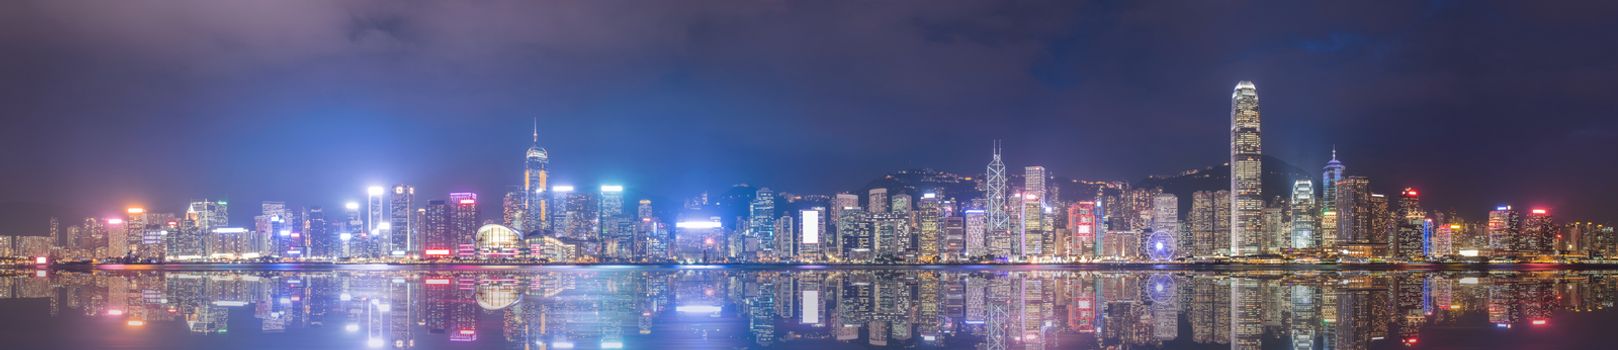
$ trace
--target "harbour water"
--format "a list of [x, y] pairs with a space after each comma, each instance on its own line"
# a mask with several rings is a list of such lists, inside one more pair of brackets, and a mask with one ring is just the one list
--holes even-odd
[[1610, 326], [1618, 323], [1618, 270], [1408, 271], [1227, 269], [1222, 271], [1135, 269], [1085, 270], [1015, 267], [878, 268], [572, 267], [461, 267], [411, 268], [381, 266], [328, 268], [279, 267], [134, 270], [0, 269], [0, 336], [6, 349], [734, 349], [746, 348], [1195, 349], [1586, 348], [1618, 339]]

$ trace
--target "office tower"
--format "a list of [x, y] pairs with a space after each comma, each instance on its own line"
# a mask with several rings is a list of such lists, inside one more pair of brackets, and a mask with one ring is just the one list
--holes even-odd
[[551, 198], [548, 202], [549, 208], [551, 231], [555, 237], [573, 240], [582, 240], [585, 235], [574, 230], [576, 226], [581, 226], [580, 219], [575, 218], [581, 211], [576, 208], [570, 211], [568, 206], [582, 204], [583, 200], [577, 203], [573, 200], [576, 194], [574, 186], [566, 185], [551, 186], [550, 192]]
[[[845, 208], [859, 207], [859, 195], [844, 192], [836, 194], [832, 197], [828, 211], [829, 216], [828, 220], [834, 226], [841, 217], [841, 211]], [[839, 249], [831, 249], [835, 251]]]
[[1378, 193], [1372, 193], [1369, 198], [1370, 208], [1369, 217], [1371, 221], [1370, 237], [1372, 246], [1371, 255], [1378, 257], [1385, 257], [1389, 255], [1396, 229], [1396, 218], [1390, 209], [1389, 200], [1385, 195]]
[[875, 239], [874, 249], [879, 258], [890, 259], [890, 261], [901, 261], [906, 254], [911, 252], [908, 239], [908, 221], [906, 216], [891, 212], [870, 213], [873, 224]]
[[449, 225], [453, 248], [457, 257], [468, 258], [475, 256], [476, 252], [475, 245], [475, 235], [481, 220], [476, 193], [450, 193], [450, 200], [451, 205]]
[[814, 262], [823, 261], [822, 242], [823, 231], [826, 226], [825, 218], [826, 212], [825, 208], [819, 207], [799, 211], [799, 231], [797, 235], [797, 259], [806, 262]]
[[1146, 238], [1145, 255], [1155, 260], [1169, 260], [1178, 256], [1178, 242], [1180, 222], [1178, 218], [1178, 197], [1169, 193], [1160, 193], [1153, 196], [1151, 208], [1151, 234]]
[[592, 241], [599, 246], [594, 249], [588, 250], [600, 255], [617, 259], [627, 258], [627, 249], [629, 245], [629, 233], [624, 225], [624, 188], [620, 185], [601, 185], [600, 190], [600, 198], [594, 222], [596, 235]]
[[1011, 230], [1006, 201], [1007, 197], [1005, 166], [1002, 160], [1000, 140], [996, 140], [993, 145], [992, 158], [986, 169], [986, 193], [987, 201], [986, 212], [988, 223], [985, 233], [985, 237], [988, 247], [988, 253], [998, 257], [1009, 257], [1011, 253]]
[[526, 202], [529, 195], [519, 188], [515, 188], [510, 191], [506, 192], [501, 203], [502, 212], [501, 219], [501, 223], [506, 226], [523, 232], [525, 228], [518, 228], [523, 225], [526, 214]]
[[1414, 260], [1426, 256], [1424, 249], [1426, 238], [1427, 219], [1425, 211], [1420, 207], [1419, 192], [1413, 188], [1405, 188], [1401, 193], [1399, 200], [1399, 212], [1397, 217], [1395, 236], [1391, 241], [1390, 251], [1395, 258], [1406, 260]]
[[969, 209], [964, 212], [964, 256], [974, 259], [990, 254], [986, 240], [988, 227], [988, 219], [985, 210], [977, 209]]
[[1046, 170], [1043, 166], [1026, 166], [1024, 174], [1024, 186], [1023, 193], [1033, 195], [1043, 201], [1046, 199], [1047, 190], [1046, 181], [1047, 177]]
[[874, 225], [872, 221], [871, 214], [858, 207], [846, 207], [841, 211], [842, 216], [838, 218], [837, 235], [843, 246], [843, 250], [846, 251], [846, 261], [853, 262], [872, 262], [875, 258], [876, 241]]
[[1502, 204], [1489, 213], [1487, 224], [1488, 248], [1493, 251], [1496, 256], [1510, 255], [1519, 244], [1515, 243], [1521, 231], [1522, 223], [1521, 215], [1509, 205]]
[[361, 210], [361, 205], [357, 202], [347, 202], [344, 206], [344, 218], [340, 225], [338, 255], [344, 258], [361, 257], [366, 255], [364, 249], [366, 245], [364, 239], [368, 234], [365, 226], [364, 215]]
[[913, 198], [909, 194], [903, 193], [895, 193], [890, 196], [890, 201], [889, 211], [896, 213], [905, 214], [910, 213], [914, 207], [913, 204]]
[[531, 232], [540, 230], [551, 229], [548, 212], [549, 208], [545, 194], [548, 178], [548, 152], [538, 144], [537, 123], [536, 119], [533, 131], [533, 137], [531, 147], [527, 149], [524, 162], [524, 169], [521, 207], [519, 225], [513, 227], [522, 232]]
[[1220, 256], [1229, 256], [1233, 255], [1229, 248], [1228, 242], [1232, 239], [1232, 201], [1225, 199], [1230, 198], [1230, 192], [1225, 190], [1213, 191], [1214, 200], [1212, 204], [1214, 209], [1213, 228], [1213, 238], [1216, 243], [1213, 248], [1213, 254]]
[[331, 258], [335, 248], [338, 244], [339, 237], [330, 232], [330, 225], [322, 207], [318, 206], [308, 207], [305, 218], [306, 227], [304, 237], [310, 252], [307, 257]]
[[1553, 242], [1558, 234], [1557, 227], [1547, 209], [1536, 208], [1530, 211], [1522, 227], [1519, 253], [1527, 255], [1548, 255], [1558, 252]]
[[888, 207], [890, 204], [888, 196], [888, 192], [886, 188], [874, 188], [869, 190], [867, 200], [869, 212], [873, 214], [878, 213], [883, 213], [888, 212]]
[[1024, 193], [1018, 197], [1017, 228], [1013, 255], [1026, 259], [1042, 255], [1046, 252], [1043, 245], [1046, 232], [1044, 226], [1045, 210], [1042, 199], [1033, 194]]
[[1435, 258], [1449, 256], [1455, 254], [1458, 245], [1456, 239], [1461, 228], [1461, 225], [1448, 223], [1440, 219], [1438, 220], [1428, 220], [1432, 227], [1431, 242], [1427, 256], [1430, 258]]
[[[916, 246], [923, 262], [936, 262], [941, 256], [941, 238], [942, 221], [944, 214], [941, 201], [935, 193], [928, 192], [923, 194], [916, 217]], [[895, 196], [895, 208], [899, 208], [899, 196]], [[905, 199], [908, 199], [908, 195], [904, 195]]]
[[1286, 247], [1297, 250], [1319, 248], [1317, 232], [1319, 225], [1316, 214], [1318, 213], [1315, 198], [1315, 193], [1313, 182], [1307, 179], [1300, 179], [1294, 181], [1290, 205], [1291, 223], [1289, 227], [1290, 235]]
[[1069, 251], [1071, 255], [1078, 257], [1093, 257], [1096, 243], [1096, 230], [1095, 203], [1091, 201], [1081, 201], [1072, 204], [1068, 207], [1067, 220], [1067, 228], [1072, 237], [1069, 242], [1070, 246]]
[[1215, 247], [1219, 246], [1214, 238], [1215, 209], [1213, 203], [1224, 199], [1214, 197], [1214, 193], [1210, 191], [1197, 191], [1192, 194], [1191, 206], [1186, 219], [1192, 234], [1192, 240], [1183, 247], [1190, 251], [1191, 256], [1209, 256], [1214, 254]]
[[1343, 173], [1346, 167], [1337, 159], [1337, 153], [1335, 147], [1333, 147], [1330, 160], [1323, 169], [1322, 173], [1320, 211], [1319, 220], [1320, 236], [1319, 241], [1324, 251], [1331, 251], [1340, 240], [1337, 236], [1338, 232], [1337, 228], [1341, 210], [1338, 208], [1337, 191], [1336, 185], [1343, 179]]
[[414, 211], [414, 187], [403, 184], [395, 184], [392, 189], [392, 194], [389, 209], [390, 214], [388, 230], [385, 235], [387, 241], [386, 250], [392, 257], [401, 257], [417, 252], [415, 237], [416, 237], [417, 223], [413, 221]]
[[422, 227], [424, 239], [423, 246], [424, 257], [432, 258], [440, 258], [449, 257], [458, 247], [455, 237], [451, 228], [451, 207], [445, 200], [430, 200], [423, 209], [422, 216]]
[[746, 235], [750, 241], [749, 247], [756, 248], [757, 254], [752, 256], [756, 258], [760, 257], [773, 256], [775, 248], [776, 232], [774, 228], [776, 223], [774, 193], [767, 187], [756, 191], [754, 198], [749, 204], [749, 224]]
[[1365, 256], [1369, 256], [1370, 252], [1368, 246], [1374, 243], [1373, 238], [1375, 231], [1374, 219], [1371, 209], [1371, 195], [1368, 178], [1360, 176], [1348, 176], [1336, 183], [1335, 188], [1336, 206], [1339, 211], [1337, 217], [1338, 226], [1337, 230], [1338, 246], [1346, 250], [1353, 250]]
[[285, 227], [291, 216], [284, 202], [278, 201], [262, 201], [260, 215], [254, 217], [254, 228], [261, 246], [257, 251], [267, 256], [287, 256], [289, 251], [296, 250], [301, 252], [300, 246], [292, 239], [290, 229], [283, 236], [281, 232], [289, 227]]
[[210, 201], [205, 199], [200, 201], [194, 201], [189, 204], [186, 215], [186, 220], [196, 227], [206, 231], [216, 228], [228, 226], [228, 203], [224, 201]]
[[1261, 193], [1261, 155], [1260, 114], [1256, 88], [1251, 81], [1241, 81], [1236, 86], [1232, 96], [1231, 113], [1231, 199], [1232, 229], [1230, 246], [1232, 256], [1258, 255], [1263, 238], [1262, 225], [1262, 213], [1264, 202]]
[[184, 220], [179, 230], [169, 235], [168, 249], [171, 255], [187, 258], [200, 258], [208, 255], [208, 234], [214, 229], [228, 226], [228, 202], [204, 200], [194, 201], [188, 205]]
[[365, 227], [364, 232], [374, 237], [379, 237], [380, 231], [377, 227], [387, 221], [386, 215], [387, 211], [386, 204], [383, 198], [387, 190], [380, 186], [372, 186], [367, 188], [367, 196], [365, 223]]
[[[941, 228], [942, 242], [940, 245], [940, 259], [947, 262], [955, 262], [960, 261], [965, 254], [967, 245], [965, 216], [948, 216], [941, 219]], [[981, 244], [980, 242], [978, 248], [981, 249]]]

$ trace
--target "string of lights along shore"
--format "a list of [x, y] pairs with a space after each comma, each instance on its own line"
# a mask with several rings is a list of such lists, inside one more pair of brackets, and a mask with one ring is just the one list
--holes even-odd
[[[1227, 163], [1134, 182], [1059, 178], [1039, 165], [1026, 165], [1021, 174], [1008, 173], [999, 141], [984, 141], [988, 164], [981, 176], [923, 169], [889, 173], [865, 187], [832, 194], [800, 194], [741, 184], [719, 193], [699, 193], [681, 203], [656, 203], [642, 198], [626, 205], [625, 184], [560, 184], [549, 179], [550, 154], [541, 146], [538, 121], [521, 163], [521, 179], [504, 194], [449, 193], [418, 201], [415, 188], [404, 183], [355, 189], [363, 198], [330, 211], [320, 206], [295, 207], [275, 200], [258, 203], [260, 214], [247, 220], [230, 220], [227, 201], [200, 199], [178, 208], [128, 207], [118, 217], [90, 217], [67, 223], [51, 217], [48, 235], [0, 236], [0, 256], [26, 263], [326, 262], [347, 263], [677, 263], [700, 264], [763, 263], [926, 264], [969, 263], [1458, 263], [1591, 262], [1618, 255], [1618, 237], [1611, 226], [1588, 222], [1555, 220], [1551, 208], [1521, 208], [1505, 203], [1492, 207], [1441, 211], [1422, 208], [1420, 190], [1352, 174], [1332, 146], [1331, 159], [1317, 176], [1263, 154], [1259, 93], [1254, 82], [1236, 83], [1230, 109], [1230, 158]], [[679, 206], [673, 210], [654, 210], [654, 205]], [[1377, 192], [1376, 188], [1403, 188], [1393, 192]]]

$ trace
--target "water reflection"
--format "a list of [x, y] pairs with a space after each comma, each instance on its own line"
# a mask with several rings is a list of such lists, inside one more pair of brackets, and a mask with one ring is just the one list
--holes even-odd
[[[56, 271], [0, 270], [0, 320], [17, 334], [88, 334], [84, 336], [9, 339], [25, 348], [390, 348], [485, 348], [540, 349], [598, 348], [929, 347], [997, 349], [1109, 348], [1362, 349], [1431, 345], [1492, 347], [1524, 342], [1564, 348], [1606, 338], [1597, 327], [1570, 326], [1610, 318], [1618, 275], [1606, 271], [1468, 272], [1244, 271], [1236, 272], [1152, 271], [1053, 271], [1005, 269], [765, 270], [600, 269], [256, 271]], [[1552, 338], [1550, 327], [1563, 327]]]

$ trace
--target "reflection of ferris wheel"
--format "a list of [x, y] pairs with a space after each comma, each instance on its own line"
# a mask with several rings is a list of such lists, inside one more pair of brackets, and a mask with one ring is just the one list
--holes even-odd
[[1163, 261], [1172, 260], [1175, 256], [1177, 248], [1177, 240], [1174, 234], [1168, 231], [1158, 231], [1152, 233], [1146, 240], [1143, 248], [1146, 254], [1151, 260], [1158, 261]]
[[1150, 277], [1147, 282], [1145, 289], [1149, 298], [1155, 303], [1167, 303], [1175, 299], [1178, 291], [1176, 282], [1172, 275], [1164, 274], [1158, 274]]

